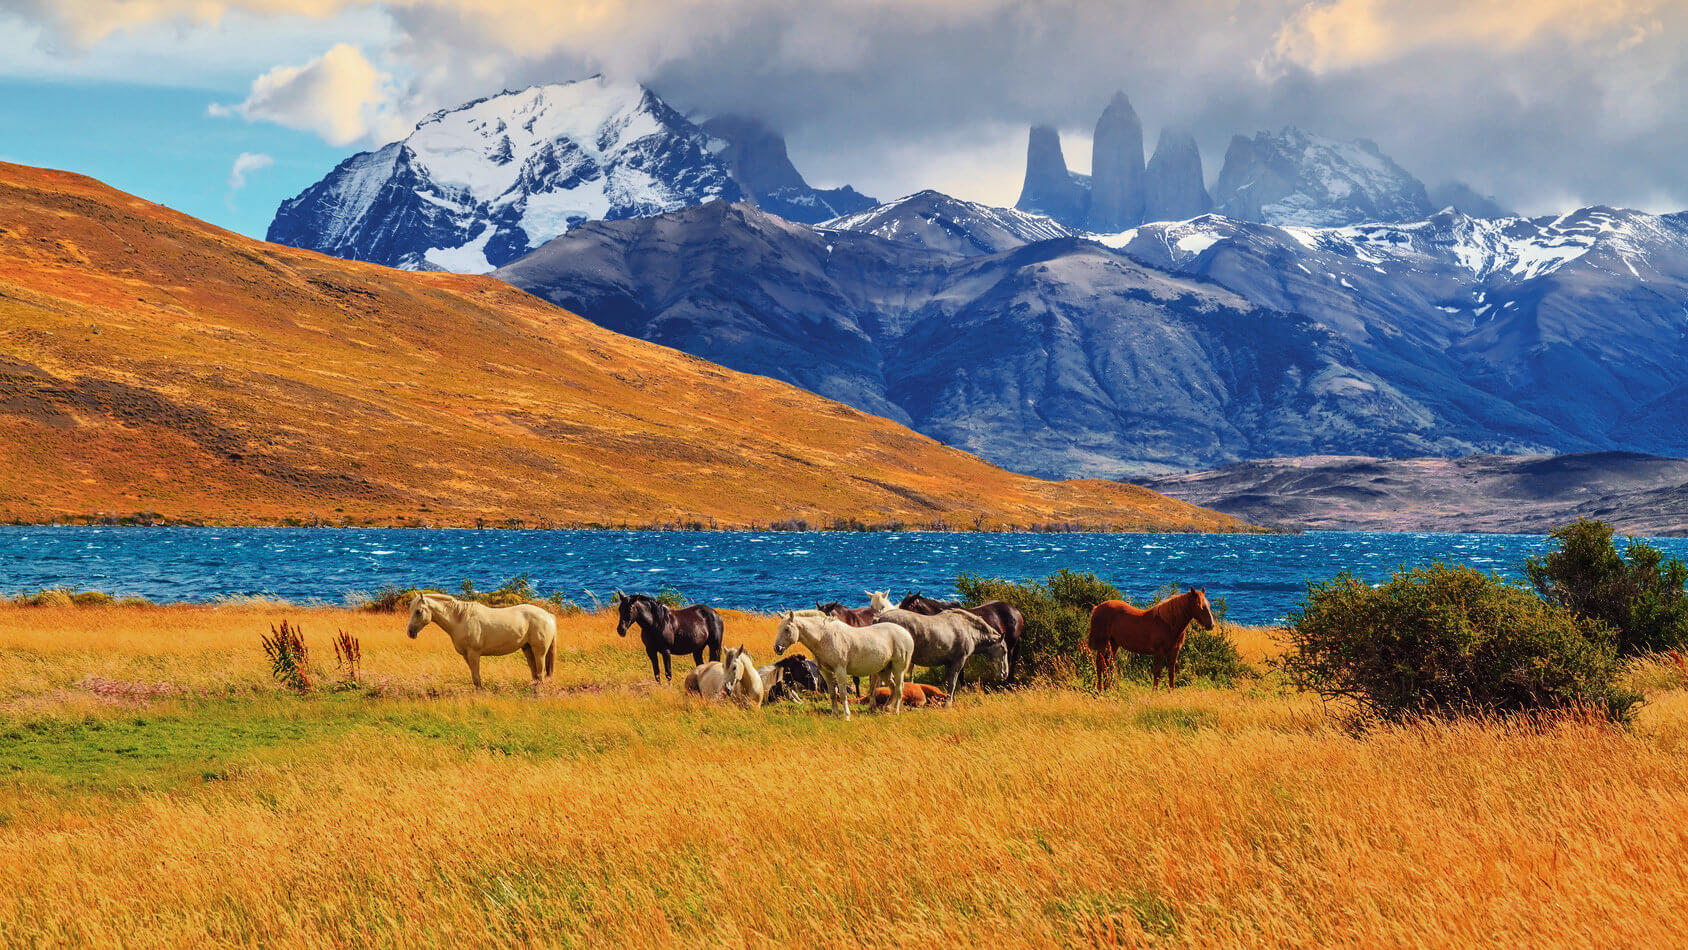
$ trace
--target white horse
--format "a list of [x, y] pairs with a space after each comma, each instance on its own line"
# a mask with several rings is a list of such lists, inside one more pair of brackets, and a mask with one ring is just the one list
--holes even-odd
[[482, 656], [502, 656], [521, 650], [528, 660], [535, 689], [553, 673], [557, 638], [555, 618], [546, 610], [530, 605], [495, 608], [476, 602], [462, 601], [443, 593], [425, 592], [415, 596], [411, 602], [408, 634], [413, 640], [428, 623], [436, 623], [449, 634], [457, 651], [467, 662], [475, 688], [481, 688], [480, 660]]
[[878, 620], [907, 628], [915, 643], [912, 665], [943, 668], [947, 693], [945, 704], [952, 705], [963, 667], [975, 656], [985, 656], [1000, 679], [1007, 677], [1009, 653], [1001, 632], [978, 616], [962, 609], [947, 609], [933, 615], [922, 614], [896, 608], [890, 600], [888, 591], [868, 591], [870, 606]]
[[835, 715], [842, 701], [846, 720], [851, 718], [846, 681], [851, 676], [870, 676], [869, 696], [882, 680], [891, 690], [893, 711], [900, 713], [903, 685], [914, 651], [913, 639], [906, 629], [894, 623], [878, 623], [863, 627], [854, 627], [814, 611], [786, 612], [781, 619], [774, 647], [776, 654], [782, 653], [793, 644], [801, 642], [820, 667], [827, 681]]
[[749, 708], [758, 708], [762, 705], [764, 696], [764, 685], [759, 671], [743, 645], [725, 652], [721, 665], [725, 672], [725, 690], [728, 698]]

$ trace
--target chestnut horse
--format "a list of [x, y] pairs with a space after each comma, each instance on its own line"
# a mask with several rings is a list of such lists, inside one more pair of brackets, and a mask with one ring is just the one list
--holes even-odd
[[674, 653], [692, 654], [695, 664], [702, 665], [706, 649], [712, 662], [722, 659], [723, 624], [719, 615], [707, 605], [695, 605], [675, 610], [646, 594], [625, 595], [618, 591], [613, 599], [618, 611], [617, 635], [625, 637], [629, 626], [637, 625], [653, 669], [653, 675], [660, 684], [665, 676], [672, 682], [671, 658]]
[[972, 607], [967, 607], [958, 602], [925, 597], [921, 592], [916, 591], [906, 595], [898, 605], [900, 609], [932, 616], [946, 609], [962, 609], [978, 616], [1000, 632], [1008, 649], [1008, 673], [1002, 682], [1005, 686], [1013, 683], [1018, 664], [1019, 647], [1024, 621], [1021, 612], [1013, 606], [1001, 601], [988, 601]]
[[1087, 644], [1094, 656], [1098, 691], [1106, 688], [1119, 648], [1152, 656], [1152, 689], [1157, 686], [1163, 668], [1168, 670], [1169, 690], [1174, 688], [1179, 654], [1184, 643], [1187, 625], [1194, 620], [1210, 631], [1215, 624], [1205, 589], [1192, 587], [1189, 591], [1168, 598], [1146, 609], [1137, 608], [1121, 600], [1104, 601], [1092, 610]]

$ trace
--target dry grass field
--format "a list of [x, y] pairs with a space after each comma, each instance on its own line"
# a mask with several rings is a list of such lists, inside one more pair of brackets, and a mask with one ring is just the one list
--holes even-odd
[[[0, 945], [168, 946], [931, 946], [935, 945], [1666, 946], [1680, 941], [1688, 870], [1688, 676], [1661, 662], [1631, 674], [1651, 699], [1631, 732], [1579, 721], [1533, 730], [1494, 724], [1425, 725], [1349, 735], [1311, 699], [1256, 678], [1229, 689], [1198, 685], [1153, 695], [1136, 683], [1104, 697], [1055, 687], [960, 696], [953, 709], [835, 719], [805, 705], [750, 711], [692, 701], [647, 683], [637, 641], [616, 639], [609, 615], [563, 617], [557, 681], [530, 696], [519, 657], [487, 661], [491, 689], [473, 695], [462, 664], [436, 628], [409, 642], [400, 616], [246, 602], [213, 608], [0, 608]], [[301, 624], [325, 685], [336, 679], [329, 637], [344, 628], [363, 642], [364, 685], [296, 697], [270, 682], [257, 638], [283, 616]], [[770, 657], [771, 619], [728, 614], [728, 640]], [[1252, 660], [1274, 648], [1266, 630], [1237, 635]]]
[[73, 174], [0, 163], [0, 446], [0, 521], [104, 517], [237, 524], [298, 522], [460, 525], [769, 524], [778, 521], [941, 524], [960, 529], [1075, 522], [1104, 529], [1240, 530], [1238, 520], [1139, 488], [1101, 480], [1052, 482], [1011, 473], [898, 425], [762, 376], [735, 372], [674, 350], [616, 334], [491, 278], [397, 271], [247, 239]]

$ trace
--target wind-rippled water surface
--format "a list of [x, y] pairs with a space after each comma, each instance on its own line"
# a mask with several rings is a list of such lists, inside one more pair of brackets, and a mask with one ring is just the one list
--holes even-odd
[[[848, 533], [770, 533], [246, 528], [0, 527], [0, 591], [8, 593], [63, 586], [142, 596], [161, 601], [205, 601], [225, 596], [261, 594], [302, 601], [341, 601], [350, 591], [373, 591], [385, 585], [456, 588], [467, 578], [484, 590], [525, 572], [539, 590], [587, 603], [588, 595], [672, 587], [690, 598], [724, 607], [764, 610], [836, 599], [854, 605], [868, 588], [949, 596], [961, 571], [1015, 579], [1044, 576], [1062, 567], [1098, 573], [1141, 602], [1164, 584], [1204, 584], [1211, 596], [1224, 596], [1236, 622], [1267, 623], [1282, 617], [1303, 594], [1307, 580], [1324, 580], [1344, 570], [1378, 581], [1398, 565], [1448, 560], [1521, 578], [1524, 559], [1549, 547], [1540, 536], [1408, 533], [1311, 533], [1299, 535]], [[1667, 552], [1688, 558], [1688, 539], [1656, 539]]]

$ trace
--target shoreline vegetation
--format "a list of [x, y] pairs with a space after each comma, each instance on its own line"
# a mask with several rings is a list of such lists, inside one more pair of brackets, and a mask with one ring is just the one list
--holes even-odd
[[471, 521], [419, 517], [396, 519], [325, 518], [317, 515], [233, 521], [198, 518], [175, 518], [152, 512], [128, 514], [63, 515], [39, 521], [13, 519], [3, 523], [11, 527], [137, 527], [294, 528], [422, 530], [535, 530], [590, 531], [791, 533], [888, 533], [911, 532], [952, 533], [1093, 533], [1116, 534], [1161, 533], [1240, 534], [1300, 534], [1301, 530], [1260, 526], [1241, 522], [1215, 526], [1192, 521], [1180, 524], [1138, 520], [1103, 522], [1035, 522], [1023, 524], [980, 518], [962, 522], [943, 521], [913, 522], [893, 520], [869, 522], [844, 518], [823, 519], [793, 518], [727, 523], [712, 518], [638, 522], [580, 521], [510, 518], [476, 518]]

